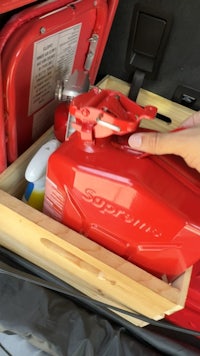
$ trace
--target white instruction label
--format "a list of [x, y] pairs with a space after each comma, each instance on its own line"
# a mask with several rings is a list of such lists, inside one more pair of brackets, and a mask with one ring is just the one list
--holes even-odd
[[34, 43], [32, 70], [29, 103], [29, 116], [51, 100], [55, 94], [56, 81], [63, 78], [63, 76], [69, 76], [72, 70], [77, 49], [81, 26], [81, 24], [78, 24], [64, 30], [60, 31], [41, 40]]

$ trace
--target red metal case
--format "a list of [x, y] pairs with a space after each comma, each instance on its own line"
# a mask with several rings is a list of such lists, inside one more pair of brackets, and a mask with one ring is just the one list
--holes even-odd
[[[1, 108], [1, 137], [2, 153], [0, 165], [1, 172], [6, 167], [6, 152], [9, 163], [13, 161], [37, 139], [53, 122], [53, 115], [55, 104], [54, 96], [56, 81], [68, 76], [72, 71], [76, 69], [89, 71], [91, 84], [95, 79], [117, 5], [117, 0], [78, 0], [74, 1], [66, 0], [58, 0], [56, 1], [47, 1], [38, 5], [34, 5], [16, 15], [6, 24], [1, 32], [0, 44], [1, 58], [2, 83], [0, 99]], [[3, 150], [5, 142], [6, 135], [7, 152]]]

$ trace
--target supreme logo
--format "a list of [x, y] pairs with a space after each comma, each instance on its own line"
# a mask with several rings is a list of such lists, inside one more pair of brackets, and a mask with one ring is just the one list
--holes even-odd
[[85, 190], [85, 194], [82, 195], [82, 199], [87, 202], [91, 204], [96, 208], [98, 209], [101, 214], [107, 214], [120, 219], [125, 223], [127, 224], [131, 224], [133, 228], [135, 228], [139, 230], [140, 231], [151, 234], [155, 237], [158, 238], [162, 236], [162, 232], [160, 232], [157, 228], [150, 225], [141, 219], [131, 214], [129, 210], [123, 208], [123, 209], [114, 203], [102, 197], [98, 196], [94, 190], [90, 188], [86, 188]]

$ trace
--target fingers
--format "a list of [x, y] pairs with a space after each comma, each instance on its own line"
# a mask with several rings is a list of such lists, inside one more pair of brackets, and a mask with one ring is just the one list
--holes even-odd
[[195, 127], [199, 125], [200, 125], [200, 110], [199, 112], [195, 112], [194, 114], [189, 117], [184, 121], [182, 123], [180, 126], [181, 127], [189, 128], [190, 127]]
[[[197, 124], [197, 126], [193, 126], [183, 130], [178, 130], [173, 132], [167, 133], [161, 133], [155, 132], [147, 133], [143, 132], [132, 134], [129, 138], [129, 146], [136, 150], [137, 150], [151, 154], [161, 155], [162, 154], [175, 154], [181, 156], [189, 166], [196, 169], [200, 174], [200, 154], [199, 156], [200, 148], [200, 124]], [[192, 120], [191, 118], [193, 124], [198, 122], [199, 116], [193, 115]]]
[[179, 154], [181, 148], [182, 143], [183, 145], [183, 141], [180, 137], [178, 141], [177, 138], [178, 133], [170, 133], [172, 134], [166, 133], [167, 134], [154, 132], [152, 133], [138, 133], [131, 135], [128, 142], [130, 146], [131, 147], [137, 150], [153, 154], [170, 154], [172, 153]]

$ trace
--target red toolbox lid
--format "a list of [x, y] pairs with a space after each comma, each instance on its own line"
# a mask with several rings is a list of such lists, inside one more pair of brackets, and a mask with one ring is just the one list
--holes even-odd
[[5, 13], [14, 9], [16, 9], [25, 5], [36, 2], [38, 0], [1, 0], [0, 13], [0, 14]]
[[[4, 102], [0, 120], [5, 123], [5, 132], [7, 144], [7, 157], [8, 163], [12, 162], [23, 152], [43, 133], [52, 125], [56, 102], [54, 98], [55, 89], [57, 80], [62, 79], [64, 75], [68, 76], [76, 69], [89, 71], [90, 77], [90, 82], [94, 83], [108, 35], [117, 6], [118, 0], [78, 0], [74, 1], [64, 0], [54, 0], [31, 6], [11, 18], [1, 31], [0, 42], [2, 78], [2, 87]], [[1, 136], [4, 145], [4, 125], [1, 125], [2, 129]], [[1, 171], [5, 168], [4, 157], [2, 157]]]

